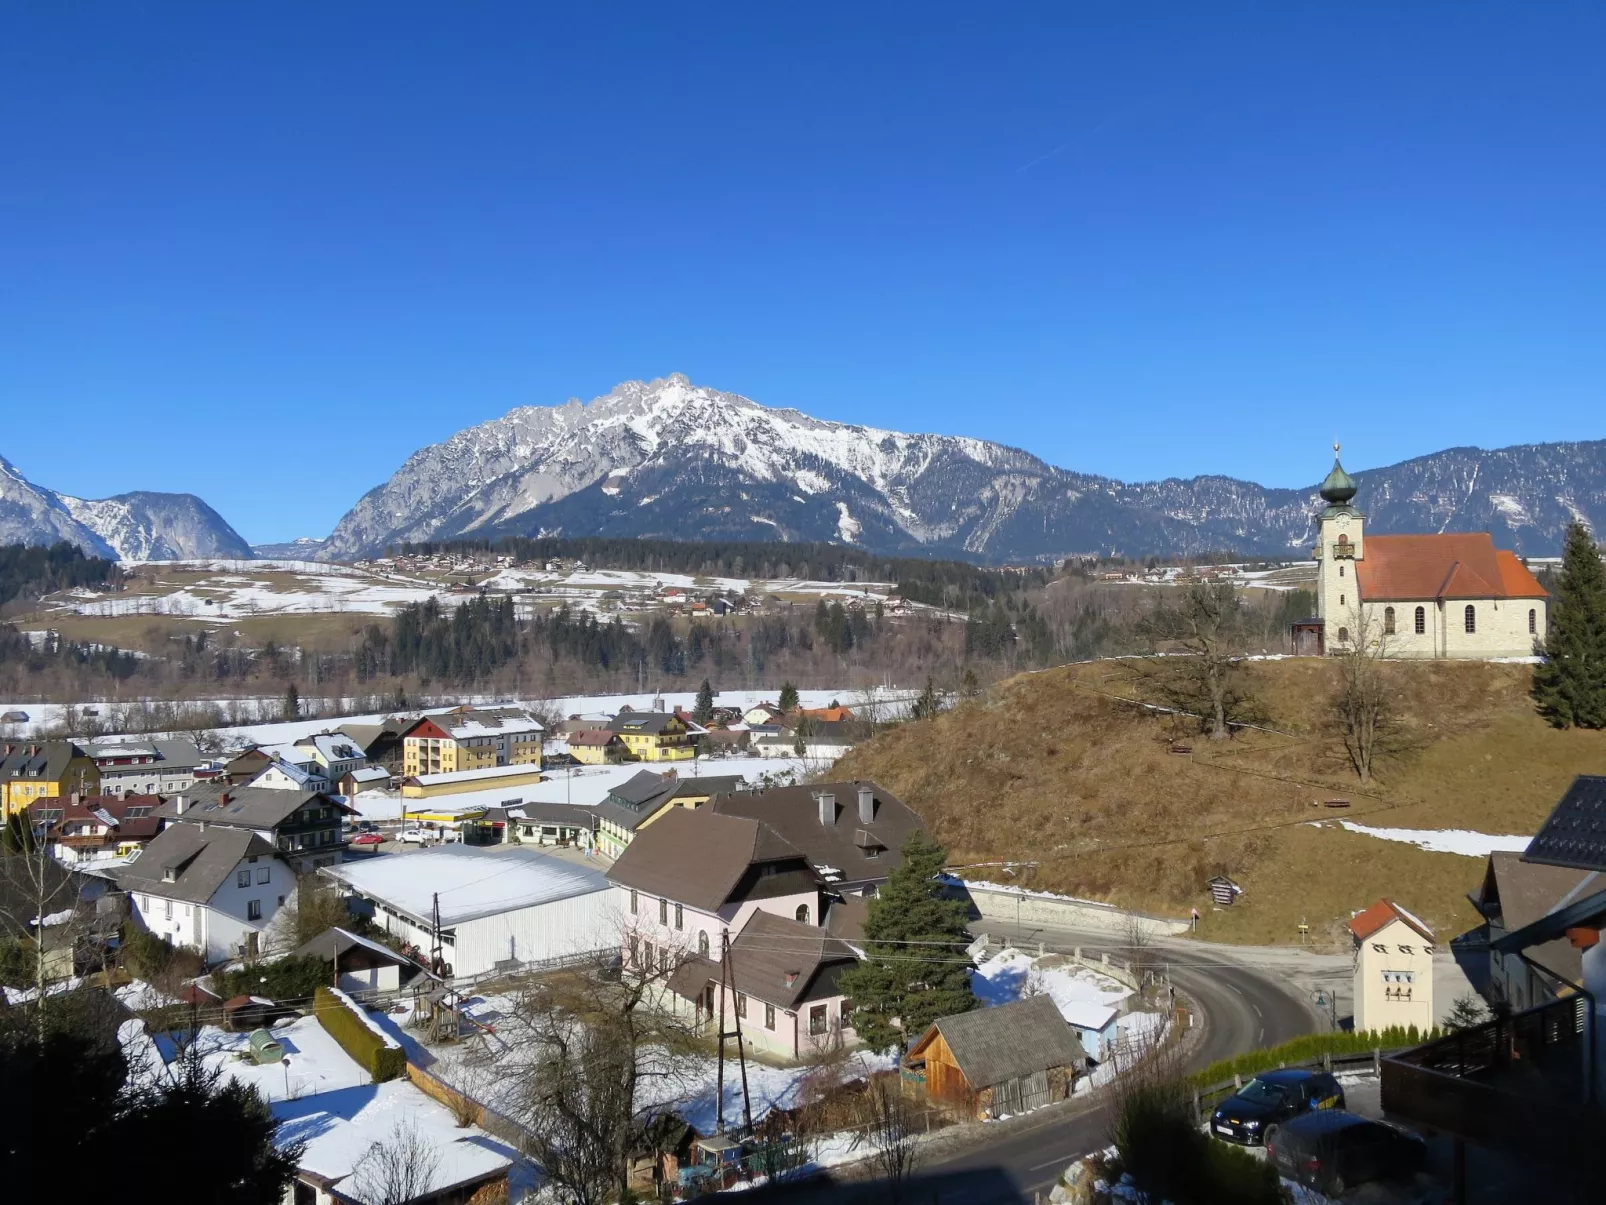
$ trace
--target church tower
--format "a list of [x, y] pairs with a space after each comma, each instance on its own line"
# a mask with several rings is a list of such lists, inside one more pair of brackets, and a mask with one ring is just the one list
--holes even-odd
[[1354, 562], [1364, 557], [1364, 514], [1351, 504], [1357, 490], [1356, 482], [1346, 473], [1338, 459], [1339, 445], [1334, 443], [1334, 467], [1320, 486], [1320, 495], [1326, 504], [1318, 517], [1318, 540], [1314, 553], [1318, 566], [1317, 602], [1318, 617], [1324, 621], [1325, 646], [1330, 650], [1347, 647], [1349, 630], [1354, 624], [1360, 605]]

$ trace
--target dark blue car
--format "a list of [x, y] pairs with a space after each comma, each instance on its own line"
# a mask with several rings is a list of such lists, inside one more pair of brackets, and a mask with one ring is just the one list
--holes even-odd
[[1271, 1128], [1266, 1139], [1267, 1154], [1281, 1175], [1331, 1196], [1340, 1196], [1356, 1184], [1412, 1176], [1424, 1167], [1427, 1145], [1419, 1136], [1384, 1122], [1373, 1121], [1338, 1109], [1305, 1114]]
[[1249, 1145], [1260, 1145], [1268, 1128], [1314, 1110], [1342, 1109], [1346, 1105], [1343, 1090], [1332, 1074], [1322, 1071], [1286, 1069], [1262, 1073], [1217, 1107], [1212, 1116], [1210, 1130], [1217, 1138]]

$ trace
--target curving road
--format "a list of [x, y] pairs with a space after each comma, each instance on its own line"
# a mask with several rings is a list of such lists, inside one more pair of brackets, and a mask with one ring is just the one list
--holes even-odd
[[[1221, 1058], [1281, 1042], [1325, 1026], [1308, 1005], [1272, 973], [1233, 961], [1231, 947], [1191, 942], [1158, 942], [1154, 954], [1161, 960], [1176, 959], [1170, 970], [1173, 982], [1196, 1002], [1205, 1030], [1189, 1061], [1197, 1069]], [[984, 1145], [933, 1160], [922, 1169], [925, 1173], [1002, 1172], [1004, 1176], [978, 1177], [969, 1183], [988, 1186], [941, 1194], [944, 1202], [990, 1203], [1033, 1199], [1036, 1192], [1045, 1198], [1064, 1168], [1077, 1158], [1108, 1145], [1106, 1113], [1090, 1100], [1060, 1104], [1014, 1122], [1000, 1123]], [[1035, 928], [1016, 933], [992, 920], [986, 927], [994, 935], [1044, 943], [1051, 949], [1081, 948], [1095, 953], [1112, 947], [1120, 940], [1109, 933]]]

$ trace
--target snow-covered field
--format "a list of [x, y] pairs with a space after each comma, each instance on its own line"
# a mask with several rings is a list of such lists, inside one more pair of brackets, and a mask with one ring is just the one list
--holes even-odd
[[1510, 834], [1502, 835], [1455, 829], [1439, 830], [1373, 827], [1350, 821], [1338, 821], [1344, 829], [1384, 840], [1411, 844], [1428, 851], [1458, 854], [1471, 857], [1485, 857], [1495, 851], [1523, 852], [1532, 840], [1531, 836]]

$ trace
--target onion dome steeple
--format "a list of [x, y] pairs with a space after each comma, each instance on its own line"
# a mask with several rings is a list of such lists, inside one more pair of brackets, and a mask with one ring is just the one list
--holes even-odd
[[1320, 495], [1330, 506], [1345, 506], [1352, 500], [1357, 491], [1357, 485], [1353, 478], [1344, 470], [1338, 458], [1340, 445], [1335, 442], [1334, 447], [1335, 459], [1333, 468], [1320, 486]]

